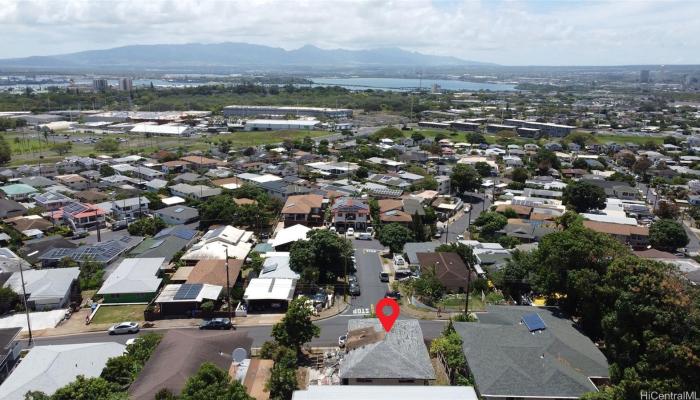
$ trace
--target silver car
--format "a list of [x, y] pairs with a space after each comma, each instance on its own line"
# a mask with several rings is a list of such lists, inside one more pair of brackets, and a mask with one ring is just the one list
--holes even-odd
[[108, 330], [109, 335], [135, 333], [139, 332], [140, 328], [138, 323], [132, 322], [123, 322], [113, 325]]

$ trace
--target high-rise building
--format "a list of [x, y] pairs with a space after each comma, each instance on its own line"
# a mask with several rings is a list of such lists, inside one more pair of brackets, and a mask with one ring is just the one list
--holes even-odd
[[640, 73], [640, 82], [643, 83], [649, 83], [650, 81], [650, 71], [648, 70], [641, 70]]
[[119, 81], [119, 89], [122, 91], [131, 91], [133, 88], [133, 82], [132, 78], [131, 78], [125, 77], [127, 78], [121, 78]]
[[106, 91], [109, 87], [107, 79], [99, 78], [101, 79], [93, 79], [93, 89], [96, 91]]

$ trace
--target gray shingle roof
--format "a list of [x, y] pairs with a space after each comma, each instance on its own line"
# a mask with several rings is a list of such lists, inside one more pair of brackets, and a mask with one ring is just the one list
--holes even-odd
[[[480, 323], [455, 323], [455, 328], [462, 338], [464, 353], [478, 389], [482, 396], [525, 397], [579, 397], [585, 393], [596, 390], [588, 377], [608, 377], [608, 364], [600, 350], [586, 337], [575, 329], [569, 319], [558, 316], [556, 309], [537, 307], [509, 306], [487, 306], [487, 313], [479, 316]], [[520, 323], [523, 314], [536, 312], [545, 322], [546, 330], [530, 333], [525, 325]]]
[[[363, 378], [372, 379], [435, 379], [435, 373], [426, 347], [423, 341], [423, 336], [418, 320], [397, 320], [390, 331], [386, 335], [383, 340], [360, 347], [348, 352], [340, 366], [339, 375], [341, 379]], [[348, 331], [369, 327], [373, 327], [377, 331], [384, 331], [378, 319], [350, 319], [348, 323]]]

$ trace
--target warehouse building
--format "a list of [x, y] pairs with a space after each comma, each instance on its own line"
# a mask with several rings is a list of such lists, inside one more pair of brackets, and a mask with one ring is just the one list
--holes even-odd
[[260, 106], [238, 105], [232, 105], [223, 108], [223, 113], [225, 117], [267, 116], [269, 117], [291, 115], [313, 117], [323, 117], [336, 119], [341, 118], [348, 118], [352, 117], [353, 113], [352, 109], [321, 108], [315, 107]]
[[320, 121], [311, 119], [309, 120], [304, 119], [302, 120], [287, 120], [265, 119], [255, 119], [246, 121], [244, 127], [245, 131], [265, 131], [288, 130], [312, 130], [320, 126]]

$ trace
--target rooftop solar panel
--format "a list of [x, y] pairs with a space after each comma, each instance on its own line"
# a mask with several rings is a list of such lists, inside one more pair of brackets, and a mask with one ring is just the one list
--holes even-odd
[[196, 299], [199, 293], [203, 287], [203, 284], [182, 284], [174, 296], [174, 300], [191, 300]]
[[531, 313], [523, 315], [522, 320], [527, 327], [530, 332], [532, 332], [546, 329], [546, 325], [540, 316], [536, 313]]

